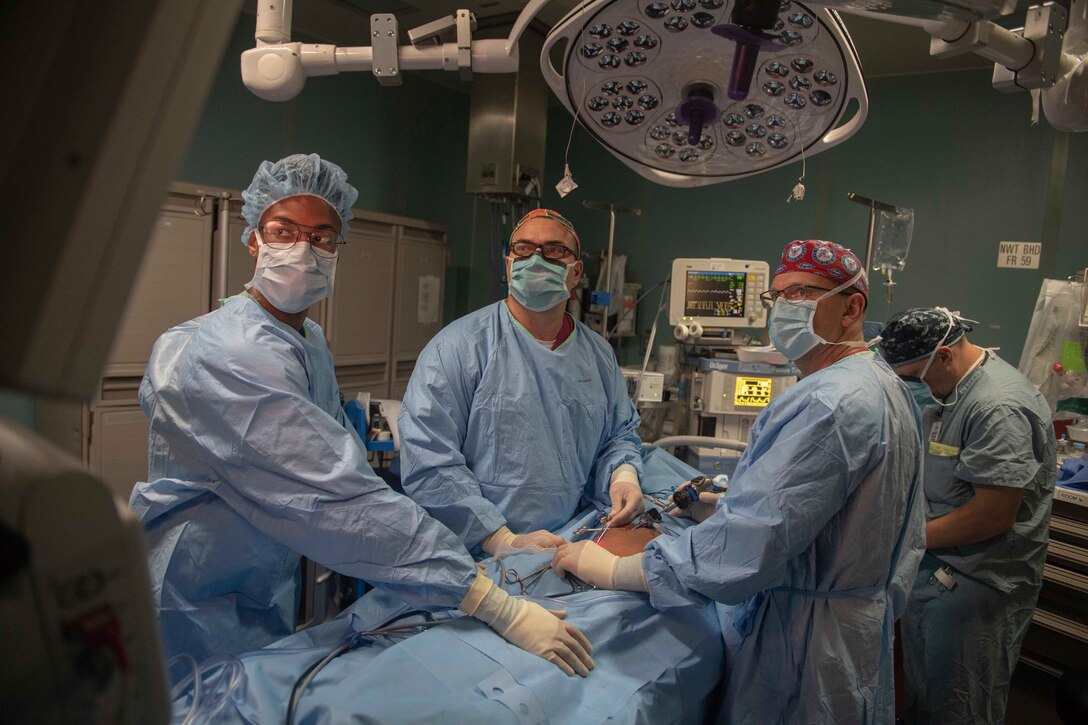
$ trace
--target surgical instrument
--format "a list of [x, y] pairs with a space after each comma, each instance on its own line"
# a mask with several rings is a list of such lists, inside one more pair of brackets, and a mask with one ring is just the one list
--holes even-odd
[[665, 507], [664, 512], [669, 512], [676, 508], [685, 511], [698, 499], [700, 492], [715, 492], [718, 488], [710, 477], [704, 476], [699, 476], [681, 484], [672, 496], [672, 503]]

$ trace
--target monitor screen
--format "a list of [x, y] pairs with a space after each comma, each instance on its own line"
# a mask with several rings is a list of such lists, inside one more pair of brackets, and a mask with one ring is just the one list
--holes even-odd
[[687, 270], [684, 303], [684, 315], [692, 317], [731, 318], [742, 318], [745, 314], [746, 284], [747, 276], [745, 272], [711, 270]]

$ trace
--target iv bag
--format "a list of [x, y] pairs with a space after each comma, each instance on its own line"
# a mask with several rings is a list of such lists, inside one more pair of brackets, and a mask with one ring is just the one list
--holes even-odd
[[895, 212], [880, 210], [874, 232], [874, 240], [875, 248], [872, 261], [872, 270], [886, 272], [894, 270], [899, 271], [904, 269], [913, 231], [914, 213], [912, 208], [897, 207]]

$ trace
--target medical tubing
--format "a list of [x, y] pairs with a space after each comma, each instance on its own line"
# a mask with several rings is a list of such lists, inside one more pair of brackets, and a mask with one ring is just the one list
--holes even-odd
[[[298, 705], [305, 690], [324, 667], [338, 656], [369, 642], [368, 637], [385, 635], [390, 636], [405, 633], [413, 629], [425, 629], [455, 620], [434, 620], [432, 614], [419, 610], [412, 610], [389, 619], [378, 628], [354, 633], [348, 636], [345, 641], [319, 660], [312, 664], [300, 675], [292, 689], [285, 720], [286, 725], [293, 724]], [[403, 618], [416, 615], [430, 617], [430, 621], [414, 623], [391, 624]]]
[[[663, 287], [660, 302], [654, 318], [641, 369], [638, 377], [636, 381], [634, 398], [636, 402], [638, 397], [645, 371], [648, 365], [649, 358], [652, 351], [659, 319], [666, 303], [665, 293], [668, 287]], [[671, 281], [671, 273], [666, 278], [663, 284]]]
[[[191, 702], [184, 718], [180, 720], [181, 725], [191, 725], [197, 722], [211, 722], [245, 680], [245, 671], [240, 661], [229, 655], [216, 656], [208, 659], [198, 665], [193, 657], [187, 654], [179, 654], [167, 661], [168, 672], [176, 663], [185, 662], [189, 664], [190, 672], [171, 688], [170, 697], [172, 702], [180, 697], [191, 687]], [[178, 723], [180, 715], [171, 719]], [[209, 673], [217, 672], [214, 676], [209, 677]]]
[[[201, 678], [218, 668], [219, 672], [218, 677], [206, 684], [198, 710], [191, 712], [182, 725], [191, 725], [199, 721], [212, 722], [225, 705], [245, 681], [245, 672], [241, 662], [232, 656], [224, 655], [209, 659], [201, 664]], [[222, 689], [222, 692], [209, 702], [209, 698]]]
[[192, 683], [194, 692], [188, 714], [184, 721], [188, 721], [199, 706], [201, 691], [201, 684], [198, 675], [199, 668], [194, 658], [188, 654], [179, 654], [169, 659], [166, 664], [168, 673], [177, 662], [187, 662], [190, 666], [189, 674], [182, 678], [172, 689], [170, 695], [171, 702], [177, 699]]

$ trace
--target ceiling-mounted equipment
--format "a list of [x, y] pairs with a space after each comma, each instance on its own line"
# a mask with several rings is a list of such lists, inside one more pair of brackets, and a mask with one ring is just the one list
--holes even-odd
[[[573, 10], [547, 35], [541, 59], [543, 75], [560, 100], [611, 153], [647, 179], [670, 186], [693, 187], [737, 179], [784, 165], [827, 149], [851, 137], [864, 123], [868, 103], [857, 54], [843, 25], [835, 12], [789, 0], [774, 0], [776, 18], [770, 23], [758, 52], [735, 53], [737, 41], [716, 33], [733, 18], [734, 0], [675, 0], [666, 3], [647, 0], [599, 0]], [[743, 83], [731, 82], [736, 57], [746, 64], [755, 59], [748, 97], [734, 99]], [[562, 72], [551, 62], [562, 52]], [[753, 23], [746, 28], [754, 38]]]
[[[995, 62], [994, 87], [1001, 91], [1037, 90], [1047, 119], [1058, 131], [1088, 131], [1088, 0], [1069, 0], [1068, 7], [1051, 1], [1028, 8], [1024, 28], [1009, 30], [988, 20], [1015, 11], [1015, 0], [725, 0], [586, 0], [569, 13], [549, 34], [540, 60], [544, 76], [563, 103], [608, 150], [647, 179], [670, 186], [697, 186], [746, 177], [828, 149], [857, 133], [867, 116], [868, 104], [857, 53], [837, 12], [865, 15], [892, 23], [919, 26], [932, 36], [930, 54], [942, 58], [970, 51]], [[458, 71], [464, 80], [477, 73], [512, 73], [518, 69], [518, 38], [548, 0], [528, 0], [506, 39], [473, 39], [474, 16], [467, 10], [407, 31], [412, 45], [400, 45], [393, 15], [374, 15], [371, 22], [372, 46], [344, 47], [290, 41], [292, 0], [263, 0], [257, 3], [256, 46], [241, 54], [244, 85], [263, 99], [282, 101], [297, 96], [308, 77], [369, 70], [382, 85], [396, 85], [403, 71], [426, 69]]]

